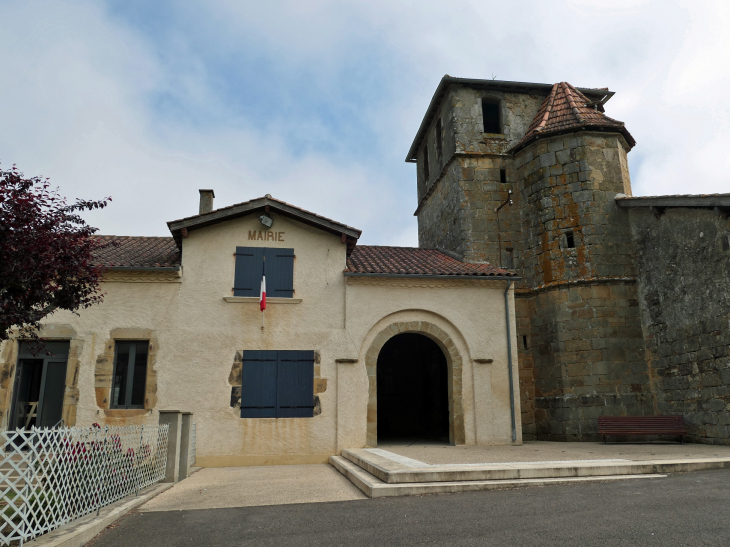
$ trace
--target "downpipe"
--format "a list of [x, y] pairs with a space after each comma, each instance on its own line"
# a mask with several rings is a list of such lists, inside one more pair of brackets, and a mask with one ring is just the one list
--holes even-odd
[[509, 385], [510, 400], [511, 424], [512, 442], [516, 442], [516, 422], [515, 409], [514, 386], [511, 336], [511, 324], [509, 306], [509, 292], [512, 284], [512, 280], [508, 280], [507, 286], [504, 293], [506, 322], [507, 344], [508, 363]]

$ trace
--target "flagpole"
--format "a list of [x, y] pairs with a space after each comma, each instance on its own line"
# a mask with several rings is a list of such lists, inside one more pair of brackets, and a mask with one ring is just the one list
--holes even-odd
[[262, 274], [262, 278], [260, 296], [260, 307], [262, 315], [261, 330], [265, 329], [264, 328], [264, 314], [266, 307], [266, 294], [265, 271], [265, 255], [263, 258]]

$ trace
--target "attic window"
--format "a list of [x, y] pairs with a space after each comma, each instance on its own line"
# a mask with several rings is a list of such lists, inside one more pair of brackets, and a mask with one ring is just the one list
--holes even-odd
[[566, 248], [575, 248], [574, 232], [571, 230], [565, 232], [566, 240]]
[[429, 164], [428, 145], [424, 146], [423, 159], [423, 168], [424, 178], [427, 182], [430, 178], [429, 173]]
[[500, 114], [499, 101], [494, 99], [486, 98], [482, 98], [482, 108], [484, 131], [486, 133], [498, 134], [501, 133]]
[[500, 182], [502, 183], [506, 183], [507, 181], [506, 173], [506, 169], [500, 169]]
[[442, 157], [443, 141], [442, 121], [440, 117], [436, 123], [436, 137], [437, 155], [440, 161]]

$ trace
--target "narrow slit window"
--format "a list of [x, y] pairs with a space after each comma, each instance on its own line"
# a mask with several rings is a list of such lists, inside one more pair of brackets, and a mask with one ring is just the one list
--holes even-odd
[[490, 133], [497, 134], [501, 133], [499, 102], [492, 99], [483, 98], [482, 103], [484, 133]]
[[500, 181], [501, 183], [505, 183], [507, 182], [506, 169], [500, 169]]
[[440, 117], [436, 123], [436, 137], [437, 155], [439, 159], [439, 163], [441, 161], [443, 148], [443, 139], [442, 122]]
[[575, 242], [574, 235], [573, 231], [570, 231], [566, 232], [566, 247], [569, 248], [575, 248]]
[[523, 349], [527, 350], [528, 348], [529, 350], [528, 337], [525, 335], [522, 336], [523, 345]]
[[429, 161], [428, 148], [427, 144], [424, 148], [423, 159], [423, 168], [424, 178], [427, 182], [428, 181], [430, 177], [429, 168]]
[[513, 248], [506, 248], [505, 251], [505, 264], [504, 266], [508, 269], [514, 269], [514, 257]]

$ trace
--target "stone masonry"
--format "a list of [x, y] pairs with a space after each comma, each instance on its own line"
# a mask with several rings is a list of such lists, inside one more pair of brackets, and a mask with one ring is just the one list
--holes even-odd
[[631, 230], [637, 252], [637, 268], [639, 272], [639, 301], [645, 327], [647, 354], [653, 386], [657, 398], [656, 409], [659, 414], [683, 414], [695, 441], [730, 444], [730, 295], [730, 221], [725, 211], [711, 208], [678, 208], [661, 210], [646, 208], [630, 209]]
[[[727, 281], [730, 241], [725, 217], [715, 211], [714, 221], [692, 212], [666, 214], [662, 219], [644, 209], [626, 210], [617, 206], [616, 196], [631, 196], [627, 154], [635, 143], [622, 124], [602, 114], [608, 90], [580, 90], [563, 83], [536, 89], [540, 85], [443, 78], [411, 150], [409, 162], [417, 159], [419, 246], [446, 250], [469, 262], [486, 262], [515, 269], [523, 279], [515, 285], [523, 439], [596, 440], [598, 415], [684, 414], [695, 439], [707, 442], [727, 442], [730, 437], [730, 371], [728, 361], [730, 300]], [[482, 100], [499, 101], [501, 134], [483, 133]], [[703, 246], [693, 246], [681, 239], [688, 233], [704, 233]], [[495, 210], [511, 198], [513, 204]]]

